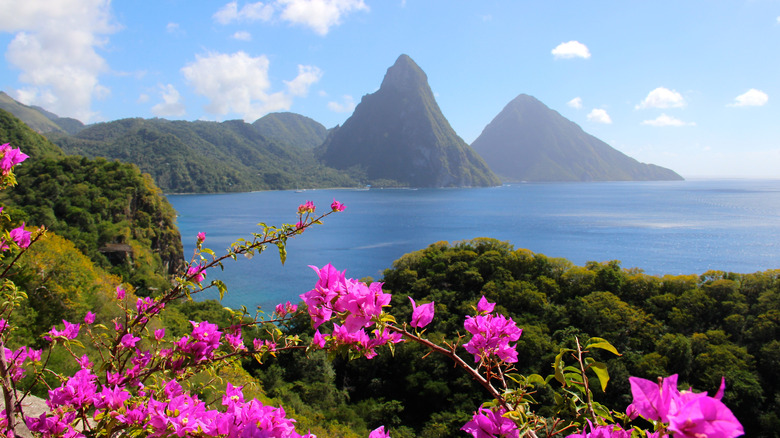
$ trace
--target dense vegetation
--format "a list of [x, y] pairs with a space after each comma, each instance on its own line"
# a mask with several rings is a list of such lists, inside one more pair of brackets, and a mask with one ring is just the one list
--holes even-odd
[[168, 193], [232, 192], [277, 189], [336, 187], [355, 187], [359, 183], [348, 175], [318, 163], [311, 149], [289, 145], [286, 141], [295, 141], [297, 138], [285, 138], [278, 129], [272, 132], [277, 138], [273, 141], [264, 137], [257, 127], [237, 120], [220, 123], [199, 121], [195, 122], [135, 118], [91, 125], [74, 136], [51, 134], [50, 138], [67, 153], [118, 160], [137, 165], [143, 172], [151, 175], [159, 188]]
[[[616, 408], [630, 403], [627, 377], [632, 375], [653, 379], [678, 372], [681, 383], [714, 393], [724, 375], [728, 386], [725, 401], [745, 426], [747, 436], [778, 436], [780, 425], [780, 382], [775, 374], [780, 367], [780, 269], [746, 275], [713, 270], [702, 275], [649, 276], [636, 269], [624, 270], [617, 261], [576, 266], [564, 259], [553, 259], [488, 238], [450, 244], [441, 242], [402, 257], [384, 273], [385, 290], [393, 293], [393, 308], [399, 320], [408, 320], [411, 314], [407, 294], [419, 302], [436, 302], [436, 317], [428, 329], [431, 339], [443, 334], [452, 339], [463, 332], [462, 321], [483, 294], [524, 329], [518, 347], [520, 372], [549, 374], [555, 354], [561, 346], [570, 346], [575, 335], [583, 339], [593, 335], [609, 339], [623, 355], [619, 359], [603, 358], [608, 361], [611, 379], [607, 392], [596, 397]], [[447, 361], [431, 355], [423, 359], [426, 351], [415, 345], [401, 345], [394, 357], [382, 356], [370, 361], [334, 362], [332, 371], [314, 373], [294, 357], [283, 359], [259, 373], [266, 389], [281, 396], [295, 387], [304, 402], [320, 405], [345, 397], [370, 419], [377, 417], [376, 424], [412, 427], [399, 429], [393, 436], [448, 436], [470, 417], [474, 404], [485, 394]], [[305, 333], [310, 329], [304, 324], [297, 328]], [[544, 401], [545, 391], [540, 388], [539, 398]]]
[[100, 159], [89, 159], [77, 156], [65, 156], [58, 147], [7, 112], [0, 110], [0, 137], [11, 143], [23, 145], [24, 152], [31, 157], [16, 169], [17, 186], [0, 194], [0, 200], [15, 222], [44, 227], [73, 242], [79, 250], [99, 266], [135, 285], [141, 294], [147, 295], [153, 290], [168, 287], [170, 283], [169, 276], [181, 268], [183, 261], [182, 239], [175, 224], [175, 212], [148, 175], [143, 175], [135, 165]]

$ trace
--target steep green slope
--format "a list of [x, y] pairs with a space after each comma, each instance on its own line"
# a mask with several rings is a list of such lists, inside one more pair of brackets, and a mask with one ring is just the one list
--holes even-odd
[[471, 145], [481, 155], [494, 171], [508, 181], [598, 181], [621, 180], [682, 180], [674, 171], [655, 165], [641, 163], [611, 147], [607, 144], [582, 130], [579, 126], [549, 108], [533, 97], [521, 94], [507, 105], [491, 122]]
[[485, 186], [498, 185], [500, 182], [483, 161], [455, 132], [444, 117], [427, 82], [427, 76], [412, 59], [402, 54], [393, 66], [389, 68], [379, 90], [372, 94], [364, 96], [352, 115], [342, 126], [334, 130], [323, 145], [318, 149], [322, 159], [327, 165], [342, 169], [356, 168], [365, 171], [368, 181], [391, 180], [407, 186], [420, 187]]
[[327, 136], [327, 130], [324, 126], [310, 118], [294, 113], [285, 112], [283, 113], [271, 113], [259, 119], [252, 124], [260, 134], [269, 140], [282, 144], [294, 146], [306, 149], [311, 149], [322, 144]]
[[78, 156], [64, 156], [61, 150], [9, 113], [0, 110], [0, 143], [10, 142], [30, 157], [15, 169], [18, 186], [0, 193], [0, 203], [10, 211], [13, 220], [34, 226], [42, 225], [74, 243], [78, 249], [100, 266], [141, 288], [143, 293], [169, 285], [168, 275], [182, 267], [183, 255], [181, 237], [175, 224], [175, 212], [148, 175], [143, 175], [135, 165], [101, 159], [90, 159]]
[[61, 149], [39, 133], [35, 132], [19, 119], [11, 113], [4, 110], [0, 109], [0, 144], [10, 143], [12, 146], [22, 148], [24, 153], [32, 157], [42, 158], [47, 157], [56, 157], [64, 155]]
[[100, 156], [135, 163], [144, 173], [149, 173], [164, 192], [190, 193], [195, 192], [229, 192], [258, 190], [350, 186], [356, 184], [348, 175], [319, 165], [311, 151], [268, 140], [257, 132], [256, 128], [241, 121], [229, 121], [221, 123], [200, 121], [194, 122], [134, 118], [92, 125], [72, 137], [56, 137], [55, 141], [67, 152], [92, 157]]
[[0, 108], [13, 114], [35, 131], [41, 133], [55, 132], [72, 134], [78, 131], [84, 127], [82, 123], [76, 119], [60, 117], [39, 107], [25, 105], [15, 100], [0, 90]]

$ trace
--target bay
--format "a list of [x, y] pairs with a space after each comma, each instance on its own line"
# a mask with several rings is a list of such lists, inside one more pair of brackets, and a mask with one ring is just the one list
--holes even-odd
[[[327, 211], [334, 198], [348, 206], [344, 212], [331, 215], [320, 225], [289, 241], [287, 262], [282, 266], [275, 247], [250, 260], [226, 261], [224, 271], [210, 270], [207, 279], [220, 278], [230, 289], [223, 302], [226, 306], [271, 309], [275, 303], [300, 300], [297, 296], [311, 289], [317, 278], [308, 265], [321, 266], [330, 263], [354, 278], [371, 277], [378, 280], [398, 257], [438, 241], [452, 242], [480, 237], [495, 238], [549, 257], [565, 258], [576, 264], [620, 260], [624, 268], [636, 267], [651, 275], [701, 274], [711, 269], [744, 273], [780, 268], [780, 180], [693, 180], [669, 182], [531, 183], [488, 188], [432, 189], [403, 189], [280, 191], [203, 195], [167, 195], [177, 213], [186, 255], [193, 252], [197, 232], [207, 232], [206, 246], [219, 253], [237, 239], [259, 231], [258, 222], [274, 225], [297, 222], [296, 207], [309, 199], [318, 206], [318, 211]], [[217, 298], [216, 292], [208, 291], [202, 298]]]

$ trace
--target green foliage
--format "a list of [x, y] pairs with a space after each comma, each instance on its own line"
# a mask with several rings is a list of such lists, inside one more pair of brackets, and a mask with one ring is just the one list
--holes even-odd
[[73, 136], [51, 136], [66, 153], [121, 160], [138, 166], [142, 172], [150, 174], [158, 186], [166, 193], [227, 192], [280, 189], [335, 187], [353, 187], [358, 184], [348, 175], [318, 163], [311, 149], [291, 146], [287, 141], [301, 141], [292, 137], [280, 139], [274, 136], [266, 138], [261, 132], [262, 128], [239, 121], [229, 121], [221, 123], [200, 121], [194, 122], [134, 118], [92, 125]]
[[175, 224], [175, 212], [148, 175], [142, 175], [136, 166], [99, 159], [91, 160], [83, 157], [71, 156], [60, 158], [31, 159], [17, 170], [18, 187], [2, 194], [2, 202], [10, 207], [19, 222], [42, 225], [75, 243], [77, 248], [97, 264], [139, 288], [139, 292], [145, 295], [169, 285], [169, 275], [183, 265], [183, 252], [181, 238]]
[[[411, 309], [407, 294], [420, 303], [435, 301], [435, 320], [426, 328], [429, 339], [455, 339], [464, 332], [463, 320], [482, 295], [497, 303], [497, 310], [516, 320], [524, 332], [517, 344], [518, 356], [517, 371], [521, 374], [552, 373], [557, 351], [577, 351], [575, 337], [584, 340], [598, 334], [624, 355], [617, 360], [611, 350], [601, 350], [599, 341], [590, 341], [589, 388], [601, 405], [623, 410], [630, 400], [628, 376], [636, 376], [651, 379], [677, 373], [682, 384], [715, 393], [724, 375], [728, 388], [725, 401], [745, 426], [748, 436], [772, 436], [772, 425], [777, 424], [780, 389], [776, 371], [780, 365], [780, 270], [743, 274], [712, 271], [701, 276], [689, 275], [657, 277], [621, 268], [617, 261], [576, 266], [566, 260], [553, 259], [492, 239], [479, 239], [453, 243], [439, 242], [401, 257], [384, 274], [384, 290], [393, 293], [393, 312], [399, 322], [411, 320]], [[440, 436], [452, 434], [471, 414], [483, 391], [455, 370], [448, 361], [432, 355], [415, 344], [399, 344], [392, 359], [382, 355], [370, 361], [362, 360], [347, 362], [338, 358], [334, 363], [337, 378], [333, 384], [354, 404], [366, 400], [398, 401], [405, 409], [398, 413], [401, 423], [413, 429], [416, 435]], [[301, 361], [284, 362], [285, 382], [296, 379], [294, 370]], [[538, 387], [536, 397], [542, 404], [554, 401], [549, 391]], [[294, 327], [297, 331], [311, 333], [307, 323]], [[609, 385], [603, 388], [606, 378], [605, 369], [609, 370]], [[562, 368], [563, 374], [576, 369]]]

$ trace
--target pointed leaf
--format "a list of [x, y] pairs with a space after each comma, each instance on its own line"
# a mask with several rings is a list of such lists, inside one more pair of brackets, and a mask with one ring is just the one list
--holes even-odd
[[606, 364], [601, 362], [596, 362], [591, 365], [591, 369], [595, 372], [600, 382], [602, 391], [605, 391], [608, 382], [610, 378], [608, 372]]

